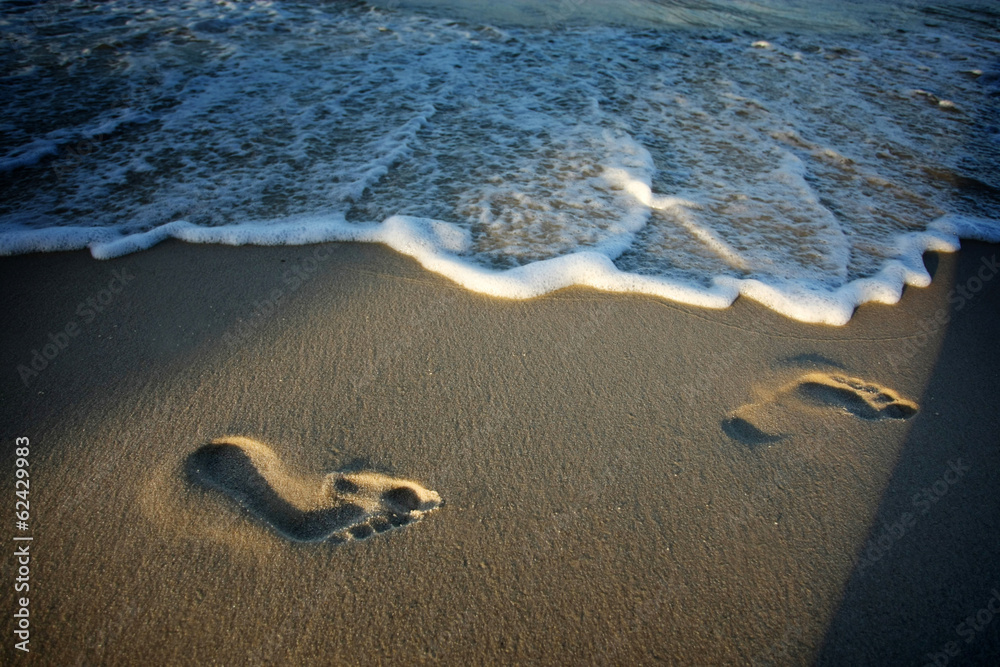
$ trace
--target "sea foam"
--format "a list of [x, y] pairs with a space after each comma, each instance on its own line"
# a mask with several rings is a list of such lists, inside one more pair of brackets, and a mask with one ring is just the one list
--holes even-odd
[[1000, 51], [977, 21], [960, 19], [915, 31], [760, 33], [721, 30], [580, 25], [564, 29], [485, 25], [356, 5], [258, 2], [224, 5], [194, 0], [169, 13], [132, 0], [113, 0], [84, 12], [77, 4], [53, 2], [10, 15], [4, 26], [16, 47], [3, 55], [8, 88], [0, 150], [0, 254], [87, 248], [100, 259], [136, 252], [165, 239], [228, 244], [296, 244], [344, 241], [383, 243], [474, 291], [505, 298], [529, 298], [574, 285], [650, 295], [703, 307], [724, 308], [740, 295], [802, 321], [843, 325], [862, 302], [896, 303], [905, 285], [928, 285], [922, 252], [957, 250], [960, 238], [1000, 241], [1000, 137], [991, 123], [1000, 113], [991, 68]]

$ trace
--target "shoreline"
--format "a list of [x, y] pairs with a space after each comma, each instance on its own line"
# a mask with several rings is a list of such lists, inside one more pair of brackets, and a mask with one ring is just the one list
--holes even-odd
[[[842, 328], [796, 322], [743, 298], [725, 310], [706, 310], [646, 297], [570, 288], [522, 302], [475, 295], [385, 247], [352, 243], [277, 247], [225, 247], [167, 241], [141, 253], [99, 262], [80, 252], [0, 258], [11, 325], [2, 331], [4, 438], [31, 437], [34, 529], [32, 648], [49, 661], [202, 663], [216, 661], [378, 664], [385, 662], [679, 663], [928, 662], [928, 656], [960, 648], [953, 664], [1000, 655], [1000, 623], [985, 624], [967, 641], [954, 628], [991, 598], [1000, 507], [991, 486], [1000, 454], [995, 449], [1000, 289], [976, 273], [997, 255], [997, 246], [966, 241], [958, 254], [925, 254], [932, 285], [906, 289], [898, 305], [863, 304]], [[291, 472], [306, 477], [350, 468], [414, 480], [439, 493], [446, 504], [417, 524], [343, 545], [291, 542], [218, 491], [193, 486], [182, 473], [187, 456], [215, 438], [232, 436], [264, 442]], [[48, 363], [36, 370], [33, 350]]]
[[[710, 285], [623, 271], [601, 250], [582, 250], [502, 270], [487, 268], [456, 254], [469, 249], [473, 241], [467, 230], [434, 220], [394, 214], [379, 224], [350, 224], [340, 216], [305, 217], [283, 225], [252, 224], [203, 227], [182, 220], [164, 224], [145, 232], [120, 237], [113, 229], [62, 227], [6, 234], [2, 246], [8, 256], [39, 249], [48, 252], [88, 251], [96, 260], [114, 259], [145, 251], [167, 241], [247, 247], [292, 246], [321, 248], [342, 243], [378, 243], [419, 263], [423, 268], [475, 293], [503, 299], [530, 300], [568, 289], [594, 289], [605, 293], [658, 298], [682, 305], [721, 310], [728, 308], [739, 298], [749, 299], [789, 319], [808, 324], [843, 326], [850, 321], [858, 307], [870, 304], [896, 305], [906, 287], [926, 287], [932, 278], [924, 268], [923, 255], [929, 252], [958, 252], [962, 242], [1000, 242], [1000, 237], [991, 220], [954, 214], [937, 218], [922, 232], [895, 233], [892, 242], [896, 255], [884, 259], [877, 273], [852, 280], [833, 290], [815, 289], [796, 280], [744, 278], [722, 275], [713, 277]], [[635, 180], [627, 186], [643, 204], [657, 210], [667, 205], [665, 198], [653, 196], [647, 186]], [[715, 243], [723, 254], [733, 254], [721, 240]], [[735, 255], [725, 262], [744, 266]], [[999, 269], [992, 263], [990, 279]], [[608, 247], [615, 248], [619, 242], [613, 240]]]

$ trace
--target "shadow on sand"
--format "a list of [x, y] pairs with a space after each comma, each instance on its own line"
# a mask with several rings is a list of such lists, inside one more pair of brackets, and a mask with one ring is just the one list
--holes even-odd
[[817, 657], [817, 665], [1000, 665], [1000, 580], [1000, 410], [993, 402], [1000, 379], [1000, 317], [966, 317], [973, 311], [984, 309], [1000, 314], [1000, 276], [995, 265], [1000, 252], [995, 245], [964, 242], [954, 285], [967, 289], [972, 298], [955, 297], [947, 330], [937, 362], [895, 469], [883, 495], [869, 538], [862, 550]]

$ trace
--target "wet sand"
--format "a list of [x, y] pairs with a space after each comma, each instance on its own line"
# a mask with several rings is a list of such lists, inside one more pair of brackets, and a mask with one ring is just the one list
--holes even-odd
[[[0, 335], [4, 475], [13, 480], [15, 437], [31, 438], [31, 661], [37, 664], [916, 664], [991, 664], [1000, 656], [1000, 622], [989, 609], [1000, 582], [1000, 497], [997, 493], [1000, 303], [994, 246], [967, 242], [957, 255], [926, 255], [935, 282], [928, 289], [907, 289], [900, 304], [863, 306], [847, 327], [801, 325], [744, 300], [720, 312], [575, 288], [522, 303], [474, 295], [383, 247], [351, 244], [273, 248], [200, 246], [169, 242], [118, 260], [96, 261], [83, 252], [0, 258], [6, 324]], [[417, 520], [341, 540], [291, 528], [274, 511], [330, 510], [320, 480], [334, 472], [374, 491], [340, 489], [369, 515], [404, 516], [416, 506], [407, 494], [363, 480], [406, 480], [445, 502]], [[208, 442], [234, 436], [251, 440], [239, 484], [191, 474]], [[4, 654], [14, 659], [13, 618], [7, 615]], [[345, 510], [330, 520], [338, 528], [362, 515]], [[12, 480], [4, 520], [14, 526]], [[5, 607], [15, 608], [13, 586], [5, 586]]]

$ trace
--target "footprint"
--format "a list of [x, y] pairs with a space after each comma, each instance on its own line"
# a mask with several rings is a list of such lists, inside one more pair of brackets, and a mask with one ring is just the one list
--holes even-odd
[[888, 419], [908, 419], [917, 413], [916, 405], [900, 397], [893, 391], [859, 379], [837, 375], [827, 375], [820, 373], [811, 373], [802, 377], [795, 389], [801, 399], [814, 405], [828, 405], [842, 409], [862, 419], [874, 421]]
[[425, 514], [439, 507], [443, 503], [439, 495], [415, 482], [372, 472], [334, 473], [321, 477], [301, 478], [290, 472], [268, 446], [248, 438], [231, 437], [216, 440], [196, 450], [187, 458], [187, 471], [190, 479], [205, 486], [223, 491], [258, 518], [266, 522], [282, 535], [296, 541], [330, 540], [336, 542], [366, 538], [374, 534], [419, 521]]
[[745, 418], [734, 416], [722, 421], [721, 425], [724, 432], [731, 438], [750, 445], [770, 444], [782, 440], [787, 436], [781, 435], [773, 435], [761, 430]]
[[721, 428], [730, 438], [752, 446], [774, 443], [788, 437], [786, 426], [797, 416], [808, 416], [809, 412], [818, 409], [848, 414], [866, 421], [899, 420], [909, 419], [917, 413], [918, 405], [901, 397], [894, 391], [870, 382], [840, 374], [809, 372], [780, 388], [766, 400], [742, 406], [721, 423]]

